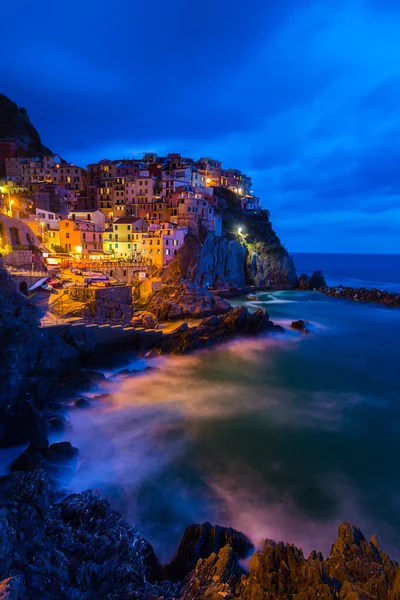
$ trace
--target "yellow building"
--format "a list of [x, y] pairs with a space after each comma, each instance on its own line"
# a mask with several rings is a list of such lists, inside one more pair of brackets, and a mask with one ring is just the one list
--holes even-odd
[[171, 223], [162, 223], [158, 226], [153, 226], [150, 231], [138, 232], [133, 235], [133, 252], [141, 255], [143, 259], [150, 262], [157, 267], [163, 267], [173, 260], [179, 249], [183, 244], [185, 236], [187, 232], [187, 228], [177, 228]]
[[103, 234], [103, 250], [108, 253], [111, 252], [117, 257], [129, 259], [132, 259], [136, 254], [133, 243], [134, 235], [147, 229], [147, 223], [142, 219], [134, 217], [122, 217], [109, 225], [108, 229], [105, 230]]

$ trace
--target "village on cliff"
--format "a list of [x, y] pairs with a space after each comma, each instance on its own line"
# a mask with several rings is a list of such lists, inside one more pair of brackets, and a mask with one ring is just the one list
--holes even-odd
[[[259, 200], [251, 189], [251, 179], [236, 169], [223, 169], [220, 161], [210, 158], [202, 158], [197, 161], [174, 153], [162, 158], [153, 153], [145, 153], [142, 159], [104, 160], [88, 165], [86, 169], [66, 162], [57, 155], [30, 157], [21, 157], [20, 143], [11, 139], [2, 139], [0, 143], [0, 160], [4, 176], [0, 181], [0, 252], [5, 263], [10, 269], [39, 271], [72, 268], [87, 271], [86, 283], [94, 283], [108, 285], [112, 283], [142, 281], [172, 261], [182, 246], [187, 233], [211, 232], [216, 236], [222, 236], [222, 217], [226, 204], [226, 192], [231, 193], [243, 213], [257, 214], [260, 210]], [[20, 290], [26, 294], [30, 290], [24, 287]], [[240, 236], [240, 227], [236, 233]]]

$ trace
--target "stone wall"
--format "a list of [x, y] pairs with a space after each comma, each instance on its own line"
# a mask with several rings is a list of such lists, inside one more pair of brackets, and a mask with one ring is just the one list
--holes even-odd
[[133, 314], [132, 299], [132, 286], [123, 286], [103, 288], [87, 288], [71, 286], [69, 289], [69, 297], [76, 302], [80, 302], [85, 305], [83, 317], [88, 321], [107, 322], [129, 322]]
[[141, 270], [137, 265], [118, 265], [110, 263], [104, 265], [96, 263], [94, 268], [96, 272], [100, 272], [110, 277], [115, 278], [118, 282], [133, 283], [142, 280], [140, 273], [146, 273], [149, 267], [145, 267]]
[[[18, 268], [25, 268], [32, 269], [32, 251], [28, 250], [14, 250], [9, 254], [4, 256], [4, 263], [10, 266]], [[36, 263], [34, 263], [34, 268], [36, 271]], [[38, 266], [41, 268], [41, 265]]]

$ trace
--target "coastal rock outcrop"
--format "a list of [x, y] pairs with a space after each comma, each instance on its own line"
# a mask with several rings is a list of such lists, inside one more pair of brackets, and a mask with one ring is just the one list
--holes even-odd
[[167, 320], [178, 319], [186, 317], [199, 318], [212, 315], [223, 314], [229, 311], [231, 307], [228, 301], [214, 295], [209, 291], [203, 288], [199, 288], [195, 285], [187, 282], [176, 285], [165, 285], [161, 290], [154, 293], [149, 299], [146, 305], [146, 310], [156, 315], [159, 320]]
[[188, 276], [193, 283], [198, 286], [203, 287], [213, 286], [217, 288], [222, 288], [228, 286], [242, 287], [246, 285], [246, 274], [245, 269], [247, 252], [245, 247], [236, 241], [223, 236], [219, 237], [213, 235], [209, 233], [200, 247], [197, 256], [195, 256], [188, 271]]
[[151, 547], [135, 528], [128, 525], [119, 514], [112, 510], [107, 502], [89, 491], [68, 496], [59, 504], [52, 504], [52, 490], [42, 470], [29, 473], [14, 473], [9, 476], [0, 478], [0, 504], [2, 508], [0, 516], [0, 581], [13, 577], [20, 577], [20, 585], [26, 587], [23, 599], [28, 600], [78, 599], [103, 598], [128, 598], [130, 593], [146, 587], [147, 583], [159, 577], [158, 565]]
[[195, 350], [212, 347], [214, 345], [222, 343], [230, 339], [235, 335], [253, 335], [269, 331], [274, 331], [278, 332], [283, 331], [281, 327], [275, 325], [270, 320], [267, 311], [259, 309], [251, 314], [246, 307], [238, 307], [230, 310], [225, 314], [218, 316], [214, 315], [205, 319], [198, 325], [190, 328], [187, 323], [183, 324], [165, 338], [161, 343], [160, 350], [163, 353], [168, 353], [174, 355], [185, 354]]
[[148, 329], [155, 329], [158, 324], [158, 320], [155, 315], [150, 312], [146, 311], [135, 311], [133, 316], [131, 319], [130, 324], [134, 327], [142, 327]]
[[313, 273], [310, 277], [304, 273], [300, 275], [297, 281], [296, 288], [302, 290], [319, 290], [327, 285], [324, 277], [322, 271], [318, 270]]
[[298, 319], [300, 320], [293, 321], [291, 324], [291, 328], [299, 331], [303, 333], [309, 333], [309, 330], [307, 326], [308, 325], [307, 321], [306, 321], [302, 319]]
[[358, 288], [339, 286], [334, 286], [332, 287], [322, 287], [319, 291], [324, 294], [336, 298], [344, 298], [355, 301], [361, 302], [381, 304], [387, 307], [400, 307], [400, 293], [396, 293], [382, 290], [375, 288], [370, 289], [364, 288]]
[[18, 457], [13, 462], [11, 466], [11, 471], [32, 471], [41, 468], [47, 469], [53, 467], [59, 463], [62, 463], [75, 457], [78, 453], [78, 449], [72, 446], [70, 442], [61, 442], [55, 443], [49, 446], [46, 439], [45, 442], [40, 445], [31, 443], [29, 447]]
[[169, 600], [286, 600], [292, 598], [299, 600], [399, 600], [400, 569], [381, 549], [374, 535], [369, 542], [357, 527], [349, 523], [340, 524], [338, 536], [327, 559], [313, 550], [307, 559], [301, 550], [291, 544], [266, 539], [261, 549], [251, 555], [248, 574], [238, 562], [252, 551], [251, 544], [245, 535], [235, 530], [206, 523], [187, 527], [176, 556], [167, 566], [160, 568], [152, 548], [146, 540], [101, 498], [89, 490], [80, 494], [71, 494], [58, 503], [49, 482], [42, 469], [27, 473], [16, 472], [0, 478], [0, 590], [4, 598], [54, 600], [124, 599]]
[[53, 375], [61, 376], [76, 369], [80, 366], [79, 352], [55, 333], [38, 327], [36, 309], [17, 290], [7, 271], [0, 264], [0, 442], [0, 446], [7, 446], [31, 441], [36, 434], [39, 422], [37, 413], [53, 396], [58, 387]]
[[233, 529], [217, 526], [212, 526], [208, 521], [200, 525], [196, 524], [190, 525], [185, 531], [181, 541], [176, 555], [172, 561], [164, 567], [163, 574], [166, 579], [177, 581], [184, 579], [188, 573], [194, 569], [199, 559], [207, 558], [213, 553], [218, 554], [218, 552], [228, 544], [240, 558], [246, 558], [250, 553], [253, 547], [250, 541], [244, 534]]
[[224, 213], [224, 235], [218, 236], [208, 232], [204, 238], [191, 234], [186, 236], [184, 244], [175, 260], [162, 271], [163, 281], [167, 283], [180, 283], [185, 280], [191, 282], [198, 286], [224, 288], [251, 286], [275, 286], [292, 288], [296, 287], [297, 277], [293, 261], [272, 228], [267, 210], [256, 214], [239, 213], [229, 207]]

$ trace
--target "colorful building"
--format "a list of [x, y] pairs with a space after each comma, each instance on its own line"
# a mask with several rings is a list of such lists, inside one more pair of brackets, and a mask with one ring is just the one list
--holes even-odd
[[110, 222], [108, 227], [103, 234], [103, 248], [105, 252], [110, 252], [116, 257], [131, 259], [135, 257], [136, 253], [133, 244], [134, 235], [138, 233], [147, 230], [147, 224], [143, 219], [135, 217], [122, 217], [111, 223]]

